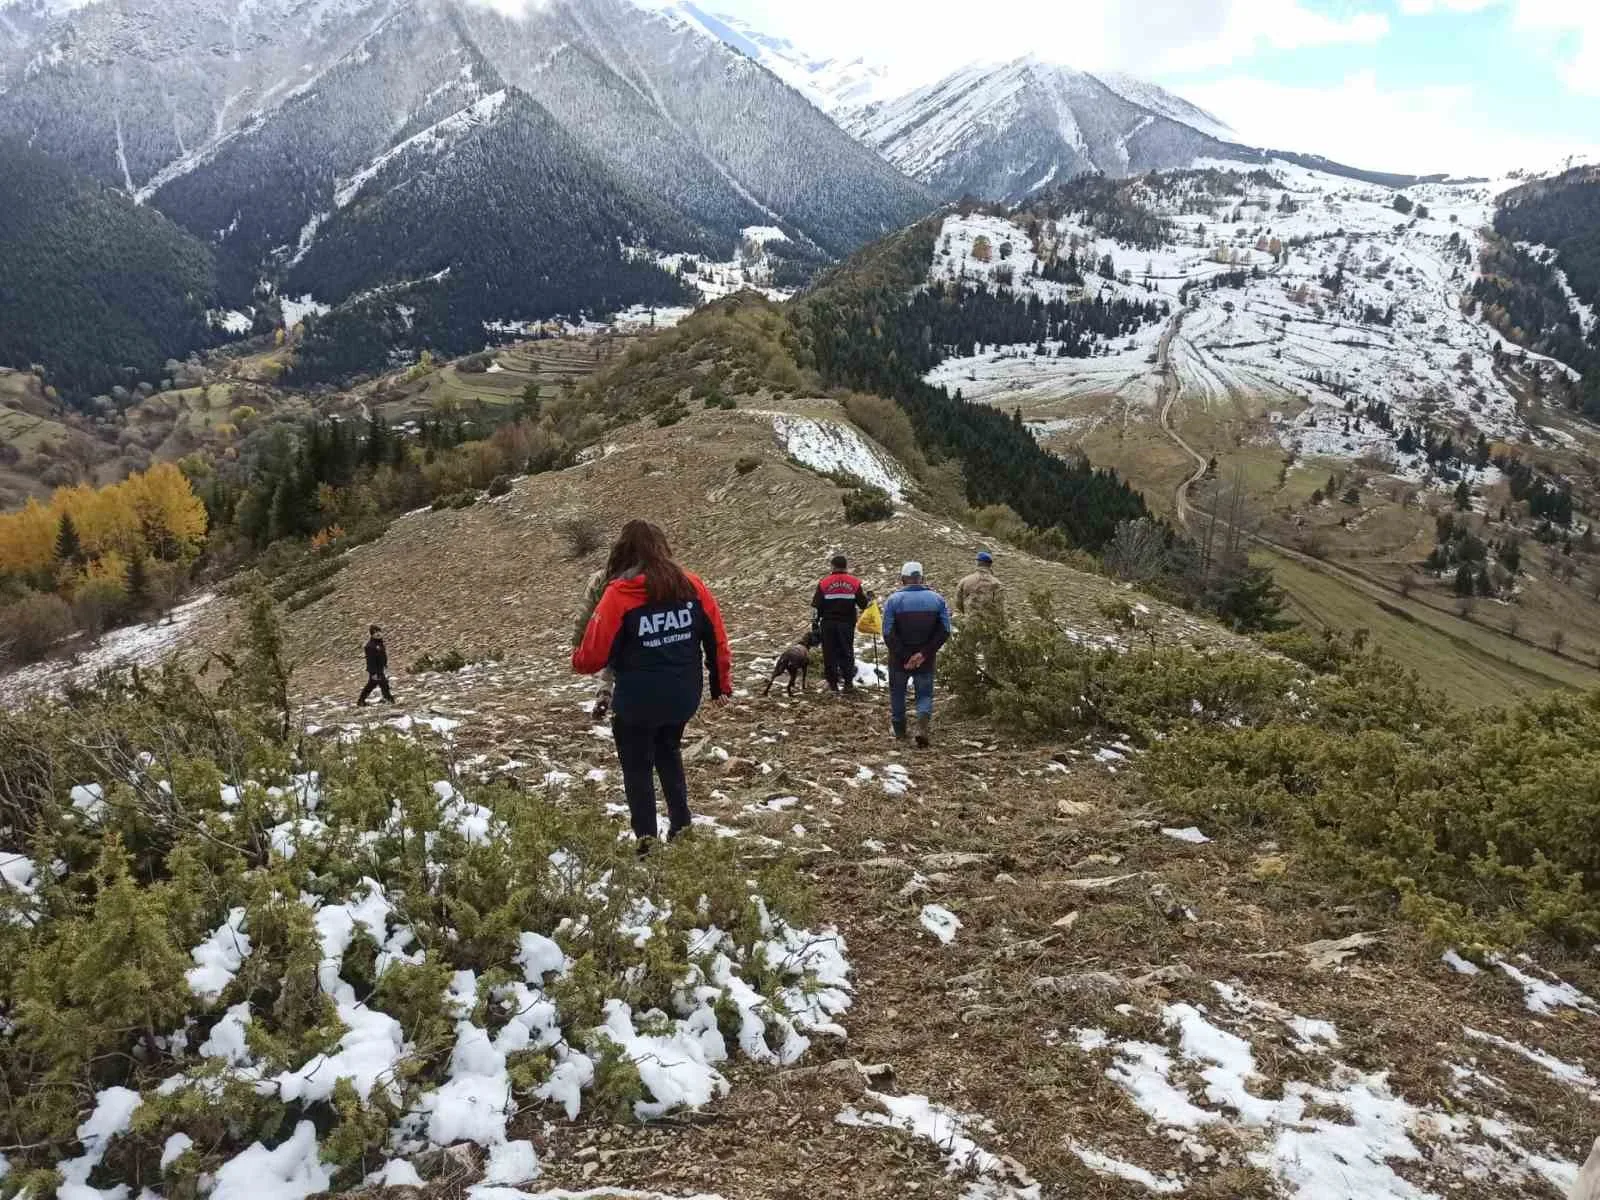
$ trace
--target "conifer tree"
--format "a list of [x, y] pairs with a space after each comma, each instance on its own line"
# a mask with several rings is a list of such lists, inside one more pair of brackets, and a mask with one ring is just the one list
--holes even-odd
[[70, 513], [63, 513], [59, 521], [55, 547], [55, 558], [62, 567], [73, 567], [82, 566], [86, 559], [77, 528]]

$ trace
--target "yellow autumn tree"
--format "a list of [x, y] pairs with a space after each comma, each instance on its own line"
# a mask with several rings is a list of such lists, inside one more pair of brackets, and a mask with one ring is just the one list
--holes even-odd
[[56, 490], [47, 505], [31, 499], [20, 511], [0, 515], [0, 575], [44, 581], [54, 574], [56, 542], [63, 514], [71, 514], [83, 551], [93, 564], [100, 563], [100, 576], [126, 576], [126, 563], [138, 554], [169, 561], [186, 561], [198, 554], [207, 533], [207, 518], [203, 502], [195, 495], [186, 476], [173, 464], [165, 463], [100, 490], [84, 485]]
[[142, 474], [132, 476], [119, 487], [127, 492], [127, 501], [136, 517], [145, 548], [153, 557], [168, 560], [189, 560], [197, 554], [204, 542], [207, 531], [207, 516], [203, 502], [195, 495], [187, 477], [173, 463], [161, 463]]
[[59, 514], [31, 497], [21, 511], [0, 515], [0, 576], [46, 576], [53, 568], [56, 538], [59, 528]]

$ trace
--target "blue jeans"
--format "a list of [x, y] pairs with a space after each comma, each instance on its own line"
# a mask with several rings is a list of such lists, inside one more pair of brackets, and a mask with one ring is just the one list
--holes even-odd
[[930, 666], [912, 673], [891, 665], [889, 672], [891, 718], [894, 723], [901, 724], [905, 721], [908, 683], [914, 687], [917, 715], [931, 718], [933, 712], [934, 692], [934, 668]]

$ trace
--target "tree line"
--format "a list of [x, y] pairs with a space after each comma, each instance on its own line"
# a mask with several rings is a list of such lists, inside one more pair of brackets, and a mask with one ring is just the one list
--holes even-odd
[[896, 324], [919, 332], [924, 349], [917, 362], [924, 373], [948, 357], [971, 357], [981, 346], [1057, 343], [1064, 357], [1089, 357], [1103, 341], [1125, 336], [1167, 316], [1166, 305], [1152, 300], [1144, 303], [1118, 298], [1107, 300], [1101, 293], [1083, 301], [1045, 300], [1036, 293], [1024, 296], [980, 284], [952, 283], [917, 291]]

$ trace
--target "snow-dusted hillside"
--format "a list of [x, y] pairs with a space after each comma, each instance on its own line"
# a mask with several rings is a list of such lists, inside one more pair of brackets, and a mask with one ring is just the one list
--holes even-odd
[[[1182, 320], [1171, 337], [1170, 356], [1185, 403], [1213, 406], [1238, 399], [1266, 405], [1280, 444], [1304, 455], [1385, 459], [1401, 475], [1422, 478], [1427, 462], [1397, 449], [1397, 435], [1406, 426], [1479, 431], [1491, 439], [1519, 439], [1528, 433], [1511, 392], [1494, 371], [1495, 352], [1510, 347], [1462, 302], [1475, 276], [1478, 245], [1504, 183], [1418, 185], [1403, 192], [1417, 207], [1407, 216], [1395, 208], [1398, 191], [1319, 173], [1281, 161], [1270, 166], [1270, 186], [1254, 164], [1209, 163], [1230, 176], [1195, 174], [1167, 177], [1161, 191], [1128, 185], [1142, 203], [1170, 220], [1171, 237], [1156, 250], [1135, 247], [1101, 236], [1082, 212], [1043, 222], [1037, 246], [1016, 221], [979, 215], [948, 218], [929, 270], [931, 282], [990, 277], [1001, 263], [977, 263], [971, 252], [976, 238], [1012, 242], [1013, 291], [1043, 295], [1167, 297]], [[1021, 403], [1049, 429], [1084, 431], [1078, 400], [1113, 397], [1154, 419], [1162, 382], [1157, 356], [1161, 330], [1149, 330], [1095, 359], [1037, 357], [1033, 346], [991, 346], [970, 357], [945, 361], [928, 380], [1005, 407]], [[1076, 256], [1085, 277], [1080, 289], [1034, 277], [1039, 256]], [[1096, 269], [1108, 255], [1116, 278], [1103, 278]], [[1366, 413], [1369, 405], [1384, 410], [1389, 429]]]
[[809, 53], [791, 40], [765, 32], [746, 20], [726, 13], [711, 13], [685, 0], [670, 0], [663, 5], [768, 69], [827, 114], [861, 106], [893, 95], [886, 66], [870, 63], [864, 57], [836, 58]]
[[970, 193], [992, 199], [1021, 199], [1053, 181], [1092, 171], [1118, 176], [1188, 164], [1201, 155], [1222, 153], [1226, 130], [1214, 117], [1157, 87], [1124, 76], [1100, 77], [1029, 57], [998, 66], [974, 64], [902, 97], [840, 114], [843, 126], [907, 173], [952, 198]]

